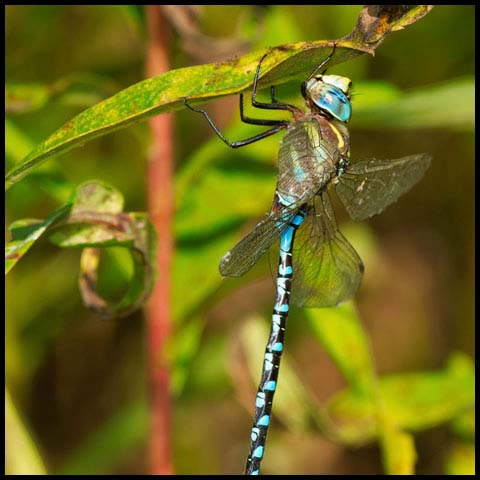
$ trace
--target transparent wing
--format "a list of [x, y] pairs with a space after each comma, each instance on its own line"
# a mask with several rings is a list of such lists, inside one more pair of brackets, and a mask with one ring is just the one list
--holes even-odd
[[302, 307], [325, 307], [334, 306], [353, 296], [359, 287], [364, 269], [362, 261], [353, 247], [338, 229], [332, 207], [327, 192], [323, 192], [320, 196], [315, 196], [315, 202], [310, 207], [308, 215], [304, 222], [296, 232], [293, 251], [293, 274], [291, 296], [292, 303]]
[[296, 203], [287, 208], [283, 207], [281, 212], [275, 214], [271, 212], [267, 218], [258, 223], [253, 230], [244, 237], [228, 252], [222, 258], [219, 266], [219, 270], [222, 276], [239, 277], [246, 273], [270, 247], [285, 229], [300, 208], [301, 204]]
[[335, 165], [339, 155], [338, 148], [322, 139], [317, 121], [310, 120], [297, 123], [289, 129], [281, 142], [278, 158], [278, 168], [277, 191], [288, 198], [301, 199], [306, 202], [312, 198], [322, 188], [327, 184], [335, 173]]
[[[223, 276], [241, 276], [247, 272], [269, 248], [283, 231], [302, 205], [307, 203], [328, 183], [335, 172], [335, 163], [339, 154], [335, 147], [322, 139], [320, 133], [318, 123], [310, 120], [298, 123], [289, 128], [281, 142], [278, 159], [278, 168], [277, 191], [281, 198], [283, 203], [290, 203], [289, 208], [281, 207], [281, 213], [271, 214], [261, 222], [223, 257], [218, 268]], [[279, 205], [274, 202], [273, 212], [277, 212]]]
[[431, 162], [431, 156], [427, 154], [417, 154], [394, 160], [369, 160], [356, 163], [348, 167], [347, 171], [338, 177], [338, 182], [336, 186], [336, 191], [352, 219], [357, 220], [362, 220], [382, 212], [386, 207], [395, 201], [421, 179]]

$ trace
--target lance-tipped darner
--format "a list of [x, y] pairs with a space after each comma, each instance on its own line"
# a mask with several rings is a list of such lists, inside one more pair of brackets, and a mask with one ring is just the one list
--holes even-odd
[[346, 125], [351, 116], [350, 94], [352, 86], [351, 80], [341, 76], [318, 73], [329, 61], [335, 53], [335, 43], [332, 53], [318, 66], [300, 86], [307, 109], [306, 113], [294, 105], [278, 102], [275, 97], [275, 88], [271, 86], [271, 103], [257, 102], [256, 97], [262, 62], [266, 55], [259, 62], [254, 78], [251, 104], [255, 108], [288, 111], [292, 116], [291, 120], [252, 119], [244, 115], [242, 93], [240, 97], [240, 116], [245, 123], [273, 127], [261, 133], [241, 141], [229, 142], [219, 130], [205, 111], [191, 107], [185, 99], [184, 104], [192, 110], [203, 114], [215, 132], [225, 144], [233, 148], [244, 146], [286, 129], [286, 133], [281, 141], [278, 157], [278, 179], [271, 212], [255, 228], [235, 245], [221, 260], [219, 269], [223, 276], [237, 277], [245, 274], [272, 245], [276, 240], [280, 240], [276, 295], [270, 334], [265, 353], [262, 373], [255, 402], [255, 413], [251, 436], [250, 452], [247, 459], [246, 474], [259, 474], [271, 417], [273, 397], [276, 389], [281, 355], [284, 349], [284, 336], [290, 301], [303, 307], [324, 307], [337, 305], [355, 294], [360, 284], [364, 267], [356, 251], [338, 229], [327, 189], [333, 185], [345, 208], [354, 220], [361, 220], [379, 213], [420, 180], [430, 163], [431, 157], [426, 154], [416, 154], [393, 160], [368, 160], [350, 164], [349, 134]]

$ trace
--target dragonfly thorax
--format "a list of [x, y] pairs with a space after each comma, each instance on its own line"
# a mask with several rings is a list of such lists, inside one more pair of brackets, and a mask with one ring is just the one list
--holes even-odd
[[350, 164], [350, 160], [349, 162], [348, 158], [342, 157], [341, 158], [337, 163], [335, 167], [336, 169], [336, 175], [337, 177], [343, 174], [347, 169]]
[[302, 87], [302, 92], [309, 108], [320, 112], [345, 123], [349, 121], [352, 112], [350, 101], [350, 91], [352, 83], [349, 78], [337, 75], [319, 75], [307, 80]]

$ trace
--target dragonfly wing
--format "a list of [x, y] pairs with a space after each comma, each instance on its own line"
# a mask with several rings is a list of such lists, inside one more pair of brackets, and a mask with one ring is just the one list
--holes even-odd
[[338, 148], [322, 139], [318, 123], [314, 120], [295, 123], [283, 138], [281, 142], [278, 158], [278, 170], [277, 191], [289, 201], [300, 199], [304, 202], [308, 201], [327, 184], [335, 173], [335, 164], [339, 157]]
[[300, 208], [301, 204], [294, 204], [289, 207], [285, 207], [278, 213], [270, 213], [268, 217], [260, 222], [228, 252], [222, 258], [219, 267], [220, 272], [222, 276], [235, 277], [239, 277], [243, 275], [250, 269], [278, 238], [288, 225]]
[[302, 307], [325, 307], [334, 306], [352, 297], [359, 287], [362, 278], [364, 267], [362, 262], [356, 251], [338, 229], [333, 211], [327, 191], [315, 197], [315, 202], [310, 206], [308, 216], [298, 230], [295, 237], [293, 252], [293, 273], [291, 297], [293, 303]]
[[[278, 159], [278, 167], [277, 194], [271, 214], [261, 222], [222, 258], [219, 269], [222, 276], [241, 276], [247, 272], [278, 238], [301, 206], [308, 203], [321, 189], [325, 187], [335, 173], [335, 163], [339, 153], [337, 149], [321, 138], [318, 122], [310, 120], [297, 123], [290, 127], [281, 142]], [[282, 206], [278, 202], [289, 205], [288, 207]]]
[[362, 220], [382, 212], [386, 207], [395, 201], [421, 179], [431, 162], [431, 156], [427, 154], [417, 154], [394, 160], [369, 160], [356, 163], [350, 166], [345, 173], [339, 176], [336, 191], [352, 219], [357, 220]]

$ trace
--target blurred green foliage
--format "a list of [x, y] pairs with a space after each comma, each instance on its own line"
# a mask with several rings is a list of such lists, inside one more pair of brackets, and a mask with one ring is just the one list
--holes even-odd
[[[291, 310], [286, 362], [282, 367], [274, 415], [263, 473], [371, 473], [411, 471], [416, 460], [416, 473], [473, 473], [473, 408], [473, 270], [474, 118], [473, 114], [474, 6], [436, 6], [424, 19], [386, 38], [373, 59], [365, 55], [331, 69], [354, 80], [353, 116], [350, 126], [353, 160], [367, 157], [392, 158], [423, 151], [433, 154], [434, 162], [421, 183], [385, 212], [368, 223], [352, 224], [338, 207], [339, 226], [363, 257], [367, 272], [355, 306], [317, 310]], [[267, 260], [261, 262], [244, 279], [224, 281], [216, 270], [222, 254], [269, 209], [274, 188], [278, 135], [233, 152], [214, 137], [202, 117], [182, 110], [176, 116], [176, 216], [172, 306], [177, 331], [169, 346], [174, 396], [174, 460], [177, 473], [239, 473], [246, 455], [256, 381], [259, 369], [273, 293]], [[19, 432], [33, 437], [15, 448], [20, 463], [9, 462], [9, 472], [41, 472], [38, 449], [50, 473], [146, 473], [144, 456], [147, 432], [145, 343], [141, 312], [119, 321], [102, 322], [81, 305], [76, 279], [79, 267], [79, 252], [55, 248], [41, 238], [7, 276], [6, 379], [15, 406], [6, 411], [6, 444]], [[10, 6], [6, 8], [6, 100], [11, 106], [6, 119], [6, 171], [59, 127], [83, 109], [144, 78], [145, 32], [142, 8], [125, 6], [51, 6]], [[150, 142], [147, 124], [139, 124], [90, 142], [41, 166], [37, 172], [11, 188], [6, 195], [6, 224], [25, 218], [46, 218], [63, 204], [76, 186], [93, 178], [115, 186], [125, 197], [126, 211], [145, 211], [145, 160]], [[209, 62], [288, 42], [339, 38], [353, 29], [360, 6], [284, 6], [206, 6], [199, 8], [198, 29], [213, 40], [234, 39], [231, 53], [189, 49], [185, 33], [177, 28], [170, 44], [172, 68]], [[231, 140], [241, 139], [259, 130], [239, 123], [236, 97], [212, 103], [207, 107]], [[113, 254], [102, 271], [105, 289], [110, 292], [117, 272], [132, 270], [127, 257]], [[277, 97], [302, 105], [296, 81], [279, 87]], [[370, 442], [379, 438], [384, 467]], [[14, 410], [19, 410], [28, 429], [23, 428]]]
[[31, 436], [23, 424], [7, 389], [5, 389], [5, 430], [8, 438], [8, 442], [6, 442], [5, 455], [6, 474], [15, 474], [19, 472], [27, 472], [33, 475], [41, 475], [46, 473], [43, 463], [35, 445], [31, 438]]

